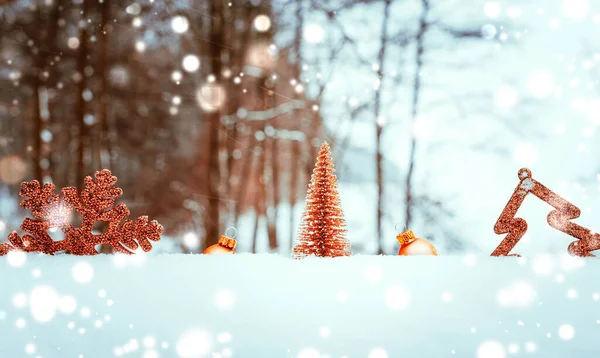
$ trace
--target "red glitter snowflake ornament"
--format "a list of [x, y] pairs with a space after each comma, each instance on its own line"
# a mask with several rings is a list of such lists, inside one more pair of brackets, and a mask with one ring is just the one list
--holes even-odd
[[[115, 252], [130, 254], [140, 247], [147, 252], [151, 250], [152, 246], [149, 240], [156, 241], [160, 240], [160, 235], [165, 229], [155, 221], [148, 222], [147, 216], [142, 216], [135, 220], [125, 220], [131, 213], [123, 202], [115, 206], [115, 200], [123, 194], [122, 189], [113, 187], [118, 179], [107, 169], [94, 173], [95, 181], [89, 175], [85, 179], [85, 188], [79, 195], [76, 188], [68, 187], [62, 189], [62, 203], [58, 194], [53, 193], [56, 187], [53, 183], [47, 183], [42, 186], [37, 180], [21, 183], [20, 196], [27, 198], [19, 204], [24, 208], [30, 211], [35, 219], [26, 218], [21, 225], [22, 230], [31, 234], [20, 237], [15, 231], [8, 235], [9, 243], [0, 244], [0, 257], [14, 250], [29, 252], [38, 252], [52, 255], [59, 252], [67, 252], [74, 255], [97, 255], [96, 245], [109, 244]], [[56, 242], [48, 235], [47, 230], [58, 227], [64, 233], [65, 239]], [[80, 228], [73, 227], [69, 220], [74, 209], [83, 218]], [[105, 233], [93, 234], [92, 229], [95, 222], [106, 222], [109, 226]]]

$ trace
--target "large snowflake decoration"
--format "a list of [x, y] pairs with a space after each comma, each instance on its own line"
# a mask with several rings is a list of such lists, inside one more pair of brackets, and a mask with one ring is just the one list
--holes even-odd
[[[146, 252], [152, 249], [151, 241], [158, 241], [164, 229], [157, 221], [149, 222], [147, 216], [142, 216], [135, 220], [125, 220], [131, 212], [123, 202], [115, 206], [115, 200], [123, 194], [122, 189], [113, 187], [118, 179], [107, 169], [94, 173], [95, 180], [88, 175], [85, 179], [85, 187], [79, 195], [76, 188], [69, 187], [61, 189], [62, 199], [54, 193], [56, 186], [52, 183], [46, 183], [42, 187], [38, 181], [25, 182], [21, 184], [20, 196], [27, 198], [19, 204], [31, 212], [34, 218], [26, 218], [20, 228], [29, 234], [22, 237], [13, 231], [8, 237], [9, 243], [0, 244], [0, 256], [14, 250], [29, 252], [38, 252], [52, 255], [59, 252], [64, 252], [75, 255], [97, 255], [96, 246], [102, 244], [110, 245], [115, 252], [130, 254], [140, 247]], [[64, 234], [64, 240], [54, 241], [47, 232], [54, 228], [59, 228]], [[82, 217], [80, 228], [74, 227], [70, 221], [73, 210]], [[103, 233], [93, 233], [93, 225], [98, 222], [105, 222], [108, 229]]]

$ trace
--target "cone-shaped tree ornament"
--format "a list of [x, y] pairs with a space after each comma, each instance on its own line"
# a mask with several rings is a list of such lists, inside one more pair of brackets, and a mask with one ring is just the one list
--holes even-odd
[[309, 255], [321, 257], [329, 257], [350, 256], [350, 243], [345, 237], [346, 225], [337, 187], [337, 179], [334, 173], [335, 171], [328, 143], [324, 142], [320, 150], [316, 165], [311, 178], [306, 198], [306, 205], [299, 232], [293, 251], [294, 258], [299, 259]]

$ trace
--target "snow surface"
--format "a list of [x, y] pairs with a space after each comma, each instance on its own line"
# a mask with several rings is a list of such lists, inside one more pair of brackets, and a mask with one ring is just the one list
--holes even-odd
[[310, 258], [299, 261], [276, 255], [260, 254], [241, 254], [228, 256], [177, 255], [98, 256], [88, 257], [27, 255], [19, 253], [0, 258], [0, 357], [88, 358], [127, 357], [155, 358], [160, 357], [293, 357], [304, 358], [467, 357], [488, 358], [517, 357], [597, 357], [600, 352], [600, 260], [544, 255], [529, 258], [468, 256], [430, 257], [360, 256], [331, 259]]

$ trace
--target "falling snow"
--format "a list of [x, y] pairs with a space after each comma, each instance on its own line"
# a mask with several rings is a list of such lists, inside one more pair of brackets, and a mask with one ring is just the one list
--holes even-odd
[[175, 16], [171, 21], [171, 26], [173, 30], [174, 31], [179, 34], [185, 33], [188, 30], [189, 26], [189, 22], [187, 18], [183, 16]]
[[256, 16], [253, 22], [254, 27], [257, 31], [261, 32], [265, 32], [269, 30], [271, 27], [271, 21], [270, 19], [267, 15], [261, 14], [257, 16]]
[[[380, 34], [380, 3], [321, 13], [313, 8], [302, 14], [303, 27], [295, 29], [296, 9], [253, 9], [245, 23], [230, 23], [270, 41], [251, 41], [243, 58], [227, 58], [237, 51], [219, 43], [224, 67], [212, 74], [211, 61], [200, 49], [211, 42], [195, 31], [210, 28], [210, 16], [198, 9], [185, 7], [183, 11], [157, 11], [155, 0], [125, 3], [106, 30], [94, 16], [69, 23], [71, 8], [57, 21], [60, 51], [46, 58], [37, 78], [25, 64], [18, 68], [19, 56], [47, 50], [23, 31], [10, 36], [0, 55], [10, 99], [0, 104], [0, 116], [20, 121], [31, 113], [31, 93], [49, 102], [41, 87], [48, 87], [53, 105], [59, 110], [61, 98], [85, 102], [90, 112], [81, 117], [88, 133], [103, 132], [98, 123], [108, 124], [96, 112], [107, 96], [100, 93], [95, 43], [108, 32], [128, 31], [122, 45], [132, 57], [107, 67], [110, 85], [126, 94], [139, 75], [130, 65], [159, 56], [165, 64], [147, 72], [164, 103], [168, 121], [180, 125], [186, 117], [195, 120], [208, 113], [218, 114], [232, 106], [231, 116], [244, 122], [258, 118], [257, 111], [238, 97], [254, 95], [255, 78], [265, 79], [259, 90], [282, 101], [291, 95], [325, 123], [324, 133], [371, 154], [373, 125], [385, 130], [386, 161], [398, 167], [392, 179], [406, 166], [405, 145], [413, 139], [428, 157], [419, 160], [419, 181], [427, 179], [423, 191], [445, 186], [443, 197], [452, 197], [457, 216], [452, 223], [465, 243], [464, 249], [487, 253], [502, 239], [491, 232], [500, 206], [516, 185], [515, 167], [534, 166], [534, 176], [573, 197], [583, 210], [582, 220], [595, 221], [598, 174], [594, 166], [600, 113], [596, 76], [600, 54], [593, 41], [600, 19], [596, 2], [588, 0], [527, 3], [484, 0], [465, 8], [474, 15], [467, 44], [433, 47], [448, 21], [465, 16], [431, 4], [440, 25], [425, 35], [425, 66], [413, 75], [414, 63], [398, 69], [397, 47], [390, 46], [387, 61], [376, 63], [377, 39]], [[594, 284], [599, 278], [598, 262], [556, 254], [570, 243], [564, 235], [535, 231], [547, 212], [543, 212], [518, 246], [536, 255], [524, 258], [491, 258], [481, 255], [436, 258], [354, 257], [344, 260], [307, 260], [302, 263], [270, 255], [242, 255], [218, 260], [196, 256], [99, 256], [92, 259], [35, 256], [13, 251], [0, 260], [0, 328], [5, 344], [0, 344], [0, 357], [166, 357], [195, 358], [206, 357], [385, 358], [401, 356], [503, 358], [511, 356], [578, 357], [597, 349], [600, 319], [588, 315], [599, 310], [600, 294]], [[373, 183], [361, 182], [356, 190], [352, 180], [362, 179], [364, 164], [348, 154], [349, 168], [341, 185], [353, 230], [351, 240], [374, 252], [364, 238], [373, 236], [374, 218], [364, 212], [373, 208]], [[34, 147], [0, 135], [0, 181], [13, 187], [29, 176]], [[64, 134], [54, 128], [58, 120], [40, 105], [43, 127], [34, 136], [44, 149], [61, 143]], [[266, 143], [272, 138], [309, 143], [304, 132], [271, 127], [249, 132], [251, 141]], [[90, 50], [89, 63], [55, 82], [57, 64], [77, 59], [83, 49]], [[391, 227], [404, 213], [397, 199], [390, 199], [389, 224], [383, 241], [392, 254], [396, 249]], [[282, 68], [286, 57], [295, 56], [287, 39], [297, 36], [303, 60], [293, 77]], [[201, 249], [203, 236], [187, 226], [176, 245], [186, 252]], [[413, 87], [412, 75], [422, 79], [417, 114], [409, 114], [406, 95]], [[18, 203], [0, 206], [0, 236], [18, 226], [4, 208], [17, 208]], [[32, 78], [41, 80], [40, 91], [12, 97], [12, 87], [25, 89]], [[480, 177], [463, 186], [463, 169], [474, 167]], [[54, 169], [54, 155], [39, 159], [39, 170]], [[249, 158], [246, 149], [237, 148], [230, 157], [243, 163]], [[374, 93], [383, 93], [381, 111], [371, 112]], [[236, 2], [223, 2], [228, 16], [239, 16]], [[390, 17], [395, 35], [400, 13], [394, 4]], [[133, 106], [143, 118], [151, 111], [142, 101]], [[429, 230], [431, 220], [420, 217], [413, 224]], [[344, 50], [335, 61], [332, 46]], [[337, 131], [338, 119], [352, 118]], [[318, 99], [311, 97], [321, 85], [324, 90]], [[525, 179], [522, 189], [530, 190], [533, 182]], [[111, 116], [127, 109], [113, 106]], [[11, 153], [21, 145], [25, 149], [18, 156]], [[486, 200], [480, 193], [494, 187]], [[13, 10], [3, 13], [12, 22]], [[78, 87], [73, 97], [65, 90]], [[441, 234], [440, 246], [450, 240]]]
[[182, 66], [184, 70], [191, 73], [192, 72], [197, 72], [200, 67], [200, 62], [199, 58], [195, 55], [187, 55], [183, 58], [182, 62]]

